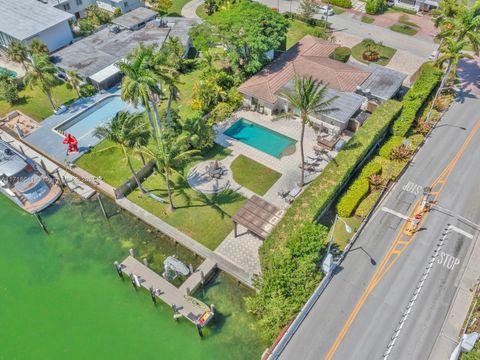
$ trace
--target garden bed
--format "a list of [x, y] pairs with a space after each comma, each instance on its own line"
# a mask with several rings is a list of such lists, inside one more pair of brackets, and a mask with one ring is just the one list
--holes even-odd
[[391, 59], [396, 53], [396, 49], [377, 43], [378, 61], [369, 61], [364, 59], [363, 55], [368, 49], [363, 41], [356, 45], [352, 49], [352, 56], [357, 60], [363, 63], [369, 64], [370, 62], [385, 66], [389, 63]]
[[410, 36], [414, 36], [418, 31], [418, 30], [408, 25], [398, 23], [400, 24], [395, 24], [391, 26], [390, 25], [390, 30], [404, 34]]

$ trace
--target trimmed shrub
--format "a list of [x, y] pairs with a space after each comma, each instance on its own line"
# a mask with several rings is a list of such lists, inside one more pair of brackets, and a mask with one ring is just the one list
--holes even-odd
[[402, 145], [402, 142], [404, 138], [399, 136], [392, 136], [391, 138], [382, 145], [379, 151], [379, 155], [384, 158], [386, 159], [390, 159], [390, 155], [393, 149], [398, 146]]
[[394, 161], [378, 156], [377, 156], [373, 159], [375, 160], [381, 163], [382, 163], [382, 175], [386, 181], [395, 181], [402, 171], [407, 164], [407, 161]]
[[412, 150], [413, 150], [419, 147], [422, 142], [424, 138], [425, 137], [421, 134], [415, 134], [408, 137], [408, 141], [410, 142]]
[[345, 63], [347, 62], [351, 54], [351, 49], [347, 47], [337, 47], [334, 51], [332, 55], [332, 58], [335, 60]]
[[93, 96], [96, 92], [97, 91], [95, 87], [94, 86], [90, 84], [85, 84], [87, 85], [83, 85], [80, 89], [80, 95], [83, 97], [88, 97]]
[[440, 82], [442, 75], [442, 71], [441, 71], [430, 64], [424, 64], [418, 79], [407, 93], [402, 101], [403, 107], [402, 111], [398, 119], [394, 123], [392, 129], [393, 135], [404, 137], [408, 132], [416, 118], [417, 113], [428, 99], [430, 95]]
[[366, 2], [365, 9], [366, 13], [372, 15], [374, 15], [381, 12], [384, 9], [385, 5], [385, 1], [383, 0], [367, 0]]
[[336, 206], [336, 211], [340, 217], [350, 217], [353, 212], [358, 205], [365, 197], [369, 191], [369, 184], [368, 179], [362, 177], [358, 177], [352, 184], [347, 191], [342, 197]]
[[375, 204], [380, 196], [381, 195], [381, 191], [374, 191], [364, 198], [358, 206], [354, 214], [360, 217], [365, 218], [372, 209]]
[[351, 8], [352, 6], [352, 1], [350, 0], [331, 0], [330, 3], [330, 5], [333, 5], [338, 6], [344, 8]]
[[336, 206], [336, 210], [338, 214], [342, 217], [350, 217], [353, 212], [358, 205], [365, 197], [369, 193], [370, 187], [368, 179], [370, 175], [375, 174], [379, 174], [382, 169], [381, 163], [375, 161], [371, 161], [366, 165], [364, 166], [361, 172], [357, 178], [348, 189], [344, 195], [340, 199]]
[[[302, 307], [321, 278], [321, 274], [315, 266], [315, 271], [305, 274], [303, 269], [297, 263], [287, 269], [279, 265], [288, 262], [290, 255], [288, 245], [305, 223], [313, 223], [334, 198], [342, 186], [349, 178], [356, 167], [378, 140], [383, 136], [400, 112], [402, 104], [393, 100], [389, 100], [380, 105], [336, 156], [335, 161], [331, 161], [317, 178], [310, 184], [287, 210], [285, 215], [265, 241], [260, 249], [260, 256], [262, 271], [262, 277], [261, 282], [257, 284], [259, 290], [255, 297], [248, 299], [248, 310], [256, 315], [259, 320], [261, 329], [266, 335], [266, 340], [271, 341], [278, 333], [295, 315]], [[314, 258], [303, 261], [304, 265], [312, 265]], [[297, 279], [299, 275], [304, 276], [298, 284], [291, 279]]]

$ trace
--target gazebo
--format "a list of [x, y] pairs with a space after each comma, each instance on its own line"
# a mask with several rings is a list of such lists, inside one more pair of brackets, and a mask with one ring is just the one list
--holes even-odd
[[256, 195], [253, 195], [243, 207], [234, 215], [232, 219], [235, 225], [235, 237], [238, 236], [237, 227], [238, 223], [248, 229], [247, 230], [263, 239], [267, 237], [278, 223], [283, 215], [285, 211], [280, 209]]

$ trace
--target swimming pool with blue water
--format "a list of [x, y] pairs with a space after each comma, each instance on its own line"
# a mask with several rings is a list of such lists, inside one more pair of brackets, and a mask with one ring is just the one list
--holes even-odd
[[101, 100], [86, 110], [77, 115], [74, 116], [56, 127], [56, 130], [66, 133], [72, 134], [78, 139], [88, 139], [91, 144], [97, 142], [101, 139], [94, 139], [94, 130], [99, 126], [105, 125], [108, 122], [120, 111], [140, 111], [143, 109], [135, 109], [130, 105], [122, 100], [119, 95], [113, 95]]
[[226, 135], [242, 142], [259, 150], [277, 158], [280, 158], [288, 153], [292, 153], [296, 142], [296, 140], [278, 133], [274, 131], [242, 118], [236, 122], [223, 133]]

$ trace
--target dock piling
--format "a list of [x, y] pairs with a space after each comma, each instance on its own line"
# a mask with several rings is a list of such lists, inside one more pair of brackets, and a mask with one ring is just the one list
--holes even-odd
[[131, 272], [129, 275], [129, 276], [131, 280], [132, 286], [133, 286], [136, 291], [137, 289], [137, 287], [134, 276]]
[[156, 294], [153, 288], [154, 287], [150, 287], [149, 289], [152, 301], [153, 301], [154, 305], [156, 305], [157, 301], [156, 303]]
[[38, 223], [42, 229], [47, 235], [48, 233], [48, 229], [47, 231], [46, 227], [43, 222], [39, 214], [38, 213], [34, 213], [34, 215]]
[[103, 202], [99, 193], [97, 195], [97, 199], [99, 203], [100, 207], [105, 218], [106, 219], [108, 220], [108, 215], [105, 209]]
[[198, 324], [196, 324], [198, 335], [201, 337], [199, 338], [203, 338], [203, 332], [201, 326]]
[[135, 258], [135, 252], [133, 248], [130, 248], [129, 251], [130, 256], [133, 256], [131, 257]]
[[115, 261], [114, 264], [115, 268], [117, 272], [117, 273], [122, 280], [124, 279], [123, 273], [121, 267], [121, 265], [117, 262], [119, 261]]
[[146, 258], [143, 259], [143, 264], [148, 267], [149, 266], [148, 259]]

